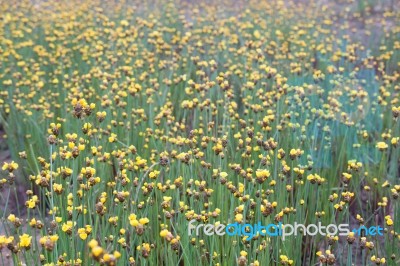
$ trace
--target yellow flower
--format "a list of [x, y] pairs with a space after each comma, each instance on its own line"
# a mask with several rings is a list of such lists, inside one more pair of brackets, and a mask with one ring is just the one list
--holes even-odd
[[294, 261], [289, 259], [286, 255], [280, 255], [280, 259], [282, 264], [291, 265], [295, 262]]
[[34, 200], [30, 199], [31, 200], [26, 201], [26, 206], [31, 209], [35, 208], [36, 206], [36, 202]]
[[2, 169], [3, 171], [8, 170], [9, 172], [13, 172], [14, 170], [18, 169], [18, 164], [13, 161], [9, 163], [7, 163], [5, 162], [2, 167]]
[[91, 239], [93, 240], [89, 241], [88, 245], [90, 248], [94, 248], [94, 247], [98, 246], [98, 242], [94, 239]]
[[376, 146], [380, 151], [382, 151], [388, 148], [388, 145], [384, 142], [378, 142]]
[[54, 182], [53, 187], [54, 192], [58, 193], [56, 194], [60, 194], [64, 191], [63, 190], [62, 184], [60, 184], [55, 183]]
[[140, 220], [139, 218], [139, 223], [143, 225], [147, 224], [148, 222], [149, 224], [149, 219], [147, 218], [141, 218]]
[[225, 172], [222, 172], [219, 174], [221, 178], [225, 178], [229, 175]]
[[391, 140], [391, 144], [395, 147], [400, 144], [400, 137], [393, 137]]
[[96, 116], [99, 121], [100, 122], [104, 121], [104, 120], [106, 116], [106, 112], [104, 111], [100, 112], [98, 112], [97, 111]]
[[386, 223], [388, 226], [392, 226], [393, 224], [393, 220], [392, 220], [390, 215], [386, 215], [388, 216], [385, 216]]
[[58, 235], [53, 235], [49, 236], [44, 236], [40, 238], [39, 243], [48, 250], [50, 251], [53, 250], [54, 246], [58, 239]]
[[78, 229], [78, 233], [79, 237], [83, 240], [86, 240], [87, 236], [88, 236], [86, 232], [85, 228], [80, 228]]
[[31, 242], [32, 236], [26, 235], [28, 234], [22, 234], [24, 235], [20, 236], [20, 241], [19, 246], [25, 248], [25, 249], [29, 249], [31, 245]]
[[12, 243], [14, 240], [14, 236], [11, 236], [7, 237], [3, 235], [0, 235], [0, 250], [2, 246], [5, 245]]
[[103, 254], [103, 248], [99, 247], [100, 246], [96, 246], [92, 248], [92, 255], [97, 258], [98, 257], [102, 256], [100, 255]]
[[6, 242], [6, 236], [2, 235], [0, 235], [0, 249], [3, 247]]
[[68, 233], [66, 234], [70, 234], [72, 233], [72, 229], [74, 225], [72, 221], [68, 221], [62, 225], [62, 231]]
[[117, 135], [113, 133], [111, 133], [111, 135], [108, 139], [109, 142], [112, 143], [116, 141], [117, 139]]
[[164, 238], [169, 234], [169, 231], [167, 229], [163, 229], [160, 233], [160, 236]]
[[142, 246], [138, 246], [137, 249], [138, 250], [143, 250], [149, 252], [151, 249], [150, 244], [146, 243], [143, 243]]
[[135, 219], [131, 219], [133, 220], [130, 220], [130, 225], [135, 227], [139, 225], [139, 221]]
[[243, 221], [243, 215], [240, 213], [239, 213], [235, 215], [235, 221], [239, 223]]
[[256, 172], [256, 177], [259, 178], [263, 178], [265, 179], [269, 177], [270, 176], [270, 172], [267, 170], [258, 169]]
[[159, 175], [160, 171], [155, 170], [149, 173], [149, 178], [154, 179]]
[[72, 149], [75, 147], [75, 143], [73, 142], [69, 142], [68, 145], [69, 148]]
[[38, 221], [34, 218], [33, 217], [29, 223], [30, 226], [32, 227], [36, 226], [37, 222]]
[[114, 251], [113, 253], [114, 257], [118, 259], [119, 258], [121, 257], [121, 253], [117, 251]]
[[16, 216], [14, 214], [10, 214], [8, 217], [8, 220], [13, 223], [16, 221]]

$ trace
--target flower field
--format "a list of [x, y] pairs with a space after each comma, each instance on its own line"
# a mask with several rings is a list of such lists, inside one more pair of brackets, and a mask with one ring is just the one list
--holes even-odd
[[[34, 1], [0, 1], [0, 120], [1, 148], [10, 152], [10, 158], [0, 162], [0, 265], [363, 265], [400, 265], [400, 4], [392, 0], [228, 1], [159, 1]], [[347, 235], [300, 233], [284, 237], [258, 233], [248, 239], [249, 226], [259, 223], [280, 225], [348, 224], [350, 231]], [[242, 225], [244, 232], [236, 235], [205, 235], [203, 229], [190, 231], [190, 221], [195, 225]], [[357, 233], [350, 230], [361, 226], [383, 228], [382, 234]]]

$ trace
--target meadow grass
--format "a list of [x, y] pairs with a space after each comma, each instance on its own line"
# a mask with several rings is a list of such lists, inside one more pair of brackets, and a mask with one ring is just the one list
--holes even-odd
[[[2, 203], [0, 241], [0, 264], [5, 265], [276, 265], [340, 265], [399, 264], [400, 216], [400, 162], [399, 9], [394, 1], [346, 1], [218, 1], [198, 3], [194, 1], [57, 1], [20, 1], [0, 4], [0, 120], [13, 161], [4, 162], [0, 183]], [[188, 236], [188, 223], [194, 219], [200, 224], [257, 223], [270, 224], [348, 224], [353, 228], [362, 225], [384, 227], [384, 236], [309, 236], [268, 237], [259, 235], [250, 240], [243, 236]], [[12, 193], [18, 197], [16, 185], [26, 187], [27, 202], [18, 202], [20, 212], [13, 212], [7, 207]]]

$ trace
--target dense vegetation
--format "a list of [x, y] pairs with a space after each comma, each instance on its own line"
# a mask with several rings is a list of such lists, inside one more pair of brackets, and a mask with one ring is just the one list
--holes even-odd
[[[336, 1], [215, 1], [200, 3], [181, 1], [126, 2], [120, 1], [3, 1], [0, 6], [0, 119], [12, 160], [3, 163], [0, 180], [1, 195], [0, 265], [90, 265], [97, 263], [109, 265], [314, 265], [318, 263], [343, 265], [380, 264], [399, 265], [400, 207], [398, 198], [400, 191], [400, 121], [400, 70], [400, 13], [395, 1]], [[385, 228], [384, 236], [291, 236], [287, 238], [258, 236], [250, 240], [240, 236], [188, 236], [188, 224], [191, 219], [210, 224], [247, 223], [310, 223], [380, 226]], [[13, 196], [17, 186], [26, 186], [26, 195]], [[11, 198], [20, 199], [17, 210], [9, 209]]]

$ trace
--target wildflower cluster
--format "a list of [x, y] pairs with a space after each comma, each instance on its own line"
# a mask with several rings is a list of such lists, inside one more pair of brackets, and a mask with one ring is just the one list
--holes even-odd
[[[162, 1], [156, 5], [150, 1], [21, 1], [0, 2], [0, 128], [12, 158], [0, 165], [0, 198], [2, 206], [0, 229], [0, 265], [55, 265], [280, 265], [397, 264], [400, 258], [400, 168], [400, 72], [399, 11], [397, 1], [382, 1], [377, 6], [361, 1], [270, 1]], [[351, 227], [384, 226], [383, 236], [359, 235], [351, 231], [345, 238], [334, 235], [295, 235], [282, 238], [258, 234], [253, 237], [188, 235], [187, 228], [192, 219], [203, 226], [238, 223], [247, 231], [246, 224], [336, 224], [349, 223]]]

